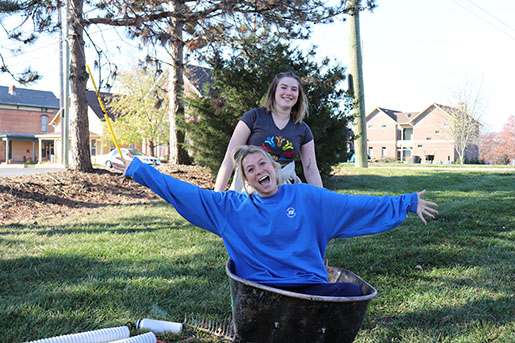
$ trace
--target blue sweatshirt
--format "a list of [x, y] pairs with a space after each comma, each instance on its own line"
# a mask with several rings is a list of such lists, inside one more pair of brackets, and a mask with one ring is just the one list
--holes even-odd
[[408, 211], [417, 212], [417, 193], [392, 197], [388, 196], [379, 197], [373, 196], [341, 194], [307, 184], [291, 184], [279, 186], [278, 192], [271, 197], [261, 197], [257, 194], [241, 194], [233, 191], [219, 192], [204, 189], [161, 173], [152, 167], [134, 158], [126, 173], [140, 184], [151, 189], [162, 198], [173, 205], [180, 215], [193, 224], [220, 236], [223, 240], [230, 258], [234, 261], [236, 275], [253, 282], [277, 286], [296, 286], [329, 282], [324, 264], [326, 246], [332, 238], [359, 236], [373, 234], [393, 229], [405, 220]]

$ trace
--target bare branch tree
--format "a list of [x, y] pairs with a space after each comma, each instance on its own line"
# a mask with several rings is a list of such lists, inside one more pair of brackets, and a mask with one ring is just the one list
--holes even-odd
[[465, 163], [467, 151], [473, 152], [477, 151], [480, 138], [480, 129], [482, 125], [482, 118], [485, 112], [485, 98], [482, 89], [482, 82], [477, 85], [470, 81], [466, 81], [461, 83], [451, 91], [451, 102], [453, 105], [449, 110], [453, 120], [453, 124], [451, 130], [454, 141], [456, 151], [460, 160], [461, 165]]

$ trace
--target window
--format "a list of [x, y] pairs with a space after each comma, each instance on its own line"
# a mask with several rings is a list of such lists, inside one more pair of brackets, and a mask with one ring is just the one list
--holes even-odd
[[373, 147], [369, 147], [368, 152], [369, 157], [370, 159], [373, 155]]
[[445, 127], [449, 127], [449, 124], [448, 123], [444, 123], [443, 126]]
[[48, 116], [46, 115], [41, 115], [41, 132], [48, 132]]
[[388, 126], [384, 124], [380, 127], [385, 128]]
[[369, 124], [368, 127], [369, 129], [373, 128], [373, 124]]
[[406, 128], [404, 129], [403, 130], [403, 140], [412, 140], [413, 133], [413, 129], [411, 128]]
[[439, 130], [435, 130], [435, 135], [440, 135], [440, 131]]
[[429, 140], [427, 141], [431, 140], [431, 137], [426, 137], [426, 140]]
[[382, 147], [381, 152], [381, 157], [384, 158], [386, 157], [386, 147]]
[[97, 148], [96, 144], [97, 140], [96, 139], [92, 139], [91, 141], [90, 139], [90, 144], [91, 156], [96, 156], [97, 154]]
[[419, 148], [423, 148], [423, 145], [419, 144], [421, 145], [416, 146]]

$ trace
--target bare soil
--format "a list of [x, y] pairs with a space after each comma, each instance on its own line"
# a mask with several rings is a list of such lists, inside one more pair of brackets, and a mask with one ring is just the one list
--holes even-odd
[[[129, 179], [116, 178], [119, 173], [115, 171], [102, 169], [96, 169], [91, 173], [87, 173], [69, 170], [55, 173], [44, 173], [13, 177], [0, 177], [0, 225], [5, 225], [17, 223], [24, 224], [37, 224], [51, 218], [64, 217], [78, 213], [90, 214], [100, 208], [108, 206], [143, 203], [152, 200], [157, 200], [158, 196], [148, 189]], [[162, 165], [157, 168], [164, 173], [207, 189], [213, 189], [215, 180], [208, 169], [194, 166], [174, 165]]]

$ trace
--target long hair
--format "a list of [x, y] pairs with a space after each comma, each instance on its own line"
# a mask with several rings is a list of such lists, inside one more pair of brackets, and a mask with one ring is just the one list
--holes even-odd
[[240, 175], [242, 179], [244, 187], [248, 194], [250, 194], [255, 190], [251, 189], [251, 190], [247, 188], [246, 175], [243, 166], [243, 159], [247, 156], [253, 153], [257, 152], [262, 154], [275, 168], [277, 184], [279, 185], [282, 184], [282, 179], [279, 171], [281, 168], [280, 164], [275, 161], [272, 156], [259, 146], [247, 145], [241, 145], [243, 146], [238, 146], [233, 149], [233, 155], [232, 155], [234, 167]]
[[297, 75], [292, 72], [282, 72], [277, 74], [276, 74], [273, 80], [269, 86], [266, 97], [263, 104], [266, 110], [269, 114], [274, 110], [275, 102], [275, 94], [279, 83], [281, 79], [285, 77], [289, 77], [295, 79], [298, 83], [298, 98], [296, 104], [292, 107], [291, 112], [291, 117], [294, 123], [296, 124], [300, 122], [304, 119], [307, 114], [308, 110], [308, 101], [303, 88], [302, 80]]

